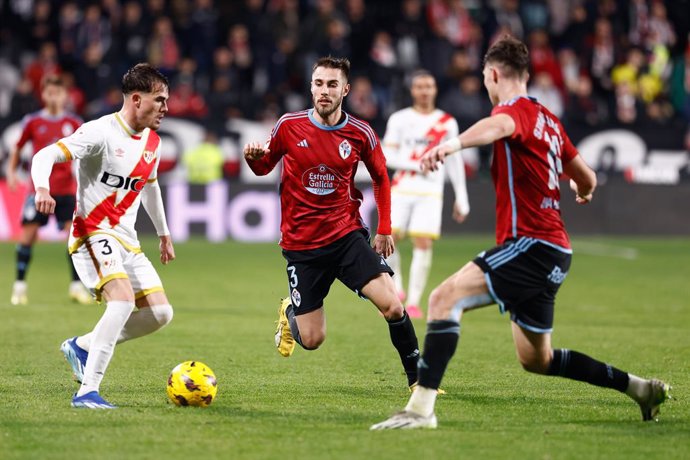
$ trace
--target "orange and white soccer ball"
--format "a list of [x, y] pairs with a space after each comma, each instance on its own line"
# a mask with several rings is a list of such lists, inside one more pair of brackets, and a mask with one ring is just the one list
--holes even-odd
[[205, 364], [198, 361], [186, 361], [176, 366], [171, 372], [167, 381], [167, 394], [170, 400], [175, 404], [179, 406], [189, 406], [206, 407], [210, 405], [215, 398], [217, 393], [217, 381], [214, 372]]

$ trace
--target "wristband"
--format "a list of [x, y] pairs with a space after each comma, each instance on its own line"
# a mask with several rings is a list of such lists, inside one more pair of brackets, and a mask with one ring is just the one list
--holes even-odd
[[460, 140], [458, 136], [456, 136], [442, 143], [441, 146], [446, 147], [449, 151], [451, 153], [458, 151], [462, 149], [462, 145]]

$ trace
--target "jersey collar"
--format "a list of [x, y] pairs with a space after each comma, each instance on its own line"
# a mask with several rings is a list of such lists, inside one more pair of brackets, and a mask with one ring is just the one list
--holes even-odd
[[128, 136], [132, 137], [132, 138], [137, 140], [141, 139], [141, 134], [143, 133], [139, 133], [132, 129], [125, 121], [120, 115], [117, 111], [114, 115], [118, 123]]
[[314, 110], [313, 108], [308, 110], [308, 117], [311, 122], [317, 127], [323, 130], [327, 131], [341, 129], [346, 125], [349, 120], [349, 115], [343, 111], [345, 115], [344, 120], [338, 124], [333, 126], [329, 126], [322, 124], [316, 120], [313, 114]]

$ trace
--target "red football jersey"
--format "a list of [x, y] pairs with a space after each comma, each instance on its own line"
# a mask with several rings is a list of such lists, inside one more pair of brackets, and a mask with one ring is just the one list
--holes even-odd
[[354, 177], [360, 160], [364, 162], [373, 180], [374, 193], [379, 215], [378, 234], [390, 235], [390, 185], [387, 173], [385, 159], [377, 136], [367, 123], [345, 114], [342, 122], [335, 126], [321, 125], [313, 116], [313, 109], [285, 114], [276, 124], [267, 145], [271, 152], [259, 160], [248, 160], [248, 164], [257, 175], [264, 175], [271, 171], [282, 158], [283, 164], [280, 190], [281, 204], [281, 247], [288, 250], [306, 250], [322, 247], [355, 230], [364, 227], [359, 211], [363, 194], [355, 188]]
[[[45, 109], [25, 116], [23, 120], [23, 130], [16, 148], [21, 149], [28, 141], [32, 141], [34, 155], [44, 147], [52, 144], [59, 140], [72, 134], [83, 122], [79, 117], [73, 114], [66, 112], [56, 116], [52, 116]], [[76, 180], [72, 172], [72, 165], [70, 161], [64, 163], [56, 163], [53, 167], [50, 179], [50, 191], [52, 196], [65, 195], [76, 195]], [[32, 183], [29, 190], [33, 190]]]
[[492, 114], [507, 114], [514, 120], [516, 128], [511, 136], [494, 142], [494, 152], [491, 169], [496, 195], [497, 222], [496, 227], [496, 238], [498, 245], [510, 238], [525, 236], [547, 241], [564, 248], [570, 249], [570, 242], [560, 214], [560, 199], [559, 178], [562, 173], [562, 165], [568, 163], [578, 154], [558, 119], [535, 99], [527, 97], [518, 97], [493, 107]]

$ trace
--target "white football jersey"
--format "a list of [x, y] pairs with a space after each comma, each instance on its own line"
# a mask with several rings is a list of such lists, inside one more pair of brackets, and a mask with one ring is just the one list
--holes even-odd
[[101, 233], [112, 235], [131, 251], [140, 252], [140, 246], [135, 228], [135, 223], [141, 200], [140, 193], [146, 184], [157, 180], [157, 171], [160, 158], [160, 137], [153, 131], [147, 128], [142, 133], [135, 133], [124, 121], [117, 112], [84, 124], [71, 135], [57, 142], [68, 160], [77, 160], [77, 202], [69, 240], [69, 249], [72, 254], [90, 234]]
[[441, 110], [437, 109], [427, 114], [421, 113], [410, 107], [398, 111], [392, 114], [389, 119], [383, 141], [383, 149], [389, 167], [396, 170], [391, 185], [392, 191], [400, 193], [420, 195], [433, 195], [442, 196], [444, 183], [444, 165], [440, 164], [439, 170], [423, 175], [420, 171], [420, 159], [426, 151], [446, 140], [458, 135], [458, 126], [456, 121], [452, 116]]

